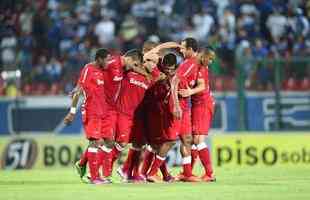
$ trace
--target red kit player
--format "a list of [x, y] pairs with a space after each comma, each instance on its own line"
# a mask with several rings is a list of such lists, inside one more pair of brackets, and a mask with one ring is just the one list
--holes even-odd
[[192, 118], [193, 136], [192, 157], [192, 168], [198, 155], [204, 167], [205, 171], [205, 175], [200, 178], [204, 181], [215, 181], [215, 177], [213, 175], [213, 171], [210, 157], [210, 153], [208, 148], [205, 142], [205, 139], [208, 134], [209, 129], [211, 125], [215, 102], [209, 87], [208, 69], [208, 65], [211, 64], [215, 57], [215, 52], [210, 48], [203, 48], [199, 53], [197, 57], [199, 61], [200, 66], [198, 74], [197, 84], [193, 89], [189, 88], [180, 91], [180, 94], [184, 97], [191, 96], [191, 100], [192, 106], [191, 110]]
[[[192, 182], [196, 182], [200, 180], [197, 177], [192, 175], [191, 158], [192, 132], [191, 121], [191, 112], [189, 102], [190, 96], [180, 98], [180, 103], [183, 111], [180, 130], [181, 148], [182, 161], [183, 171], [177, 178], [178, 180]], [[181, 42], [182, 46], [181, 51], [185, 59], [180, 65], [177, 70], [177, 74], [180, 80], [186, 80], [186, 86], [180, 86], [179, 89], [185, 89], [194, 87], [197, 79], [198, 72], [199, 66], [196, 58], [198, 49], [198, 44], [196, 40], [192, 38], [187, 38]]]
[[106, 114], [107, 112], [107, 104], [105, 100], [104, 77], [104, 72], [109, 54], [107, 50], [103, 49], [99, 49], [96, 53], [94, 62], [85, 65], [80, 75], [76, 89], [73, 95], [71, 108], [64, 120], [65, 124], [70, 124], [74, 119], [77, 109], [77, 103], [82, 93], [84, 96], [84, 102], [81, 109], [83, 124], [87, 139], [89, 140], [89, 145], [86, 151], [82, 156], [80, 160], [76, 165], [82, 179], [85, 174], [86, 166], [87, 161], [89, 163], [90, 179], [91, 183], [96, 184], [108, 183], [111, 181], [101, 179], [99, 175], [99, 168], [101, 161], [98, 155], [99, 146], [103, 145], [105, 140], [111, 139], [113, 135], [109, 127], [109, 121]]
[[158, 182], [162, 180], [157, 176], [157, 172], [160, 167], [165, 164], [166, 156], [168, 152], [174, 145], [179, 135], [182, 112], [179, 101], [178, 96], [178, 88], [179, 80], [177, 76], [175, 76], [176, 68], [176, 56], [170, 52], [169, 54], [165, 55], [162, 62], [162, 69], [167, 77], [163, 80], [162, 80], [155, 84], [152, 90], [154, 101], [156, 100], [156, 105], [152, 108], [158, 113], [152, 113], [150, 126], [151, 124], [152, 126], [150, 131], [153, 132], [149, 138], [149, 142], [153, 145], [158, 146], [157, 152], [152, 164], [151, 168], [147, 174], [147, 180], [151, 182]]

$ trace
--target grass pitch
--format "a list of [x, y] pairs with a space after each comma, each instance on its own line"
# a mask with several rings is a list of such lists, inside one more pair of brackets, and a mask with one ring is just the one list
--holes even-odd
[[[0, 200], [85, 200], [100, 199], [113, 200], [117, 199], [122, 200], [166, 200], [164, 199], [173, 200], [194, 200], [215, 199], [219, 200], [223, 199], [234, 200], [250, 199], [257, 200], [267, 199], [274, 200], [291, 200], [295, 199], [302, 200], [310, 200], [310, 167], [305, 168], [263, 167], [254, 167], [252, 168], [216, 168], [217, 182], [213, 183], [186, 183], [132, 184], [120, 183], [119, 179], [117, 175], [113, 176], [115, 183], [110, 185], [90, 185], [81, 183], [73, 168], [32, 170], [10, 171], [0, 171]], [[173, 174], [177, 174], [178, 169], [173, 169]]]

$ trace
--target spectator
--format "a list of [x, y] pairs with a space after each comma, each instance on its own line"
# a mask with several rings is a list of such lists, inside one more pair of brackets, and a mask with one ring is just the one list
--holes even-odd
[[61, 63], [55, 58], [53, 56], [50, 60], [50, 62], [46, 64], [45, 69], [48, 81], [51, 83], [55, 82], [59, 82], [61, 77], [62, 71], [62, 67]]
[[105, 16], [95, 25], [95, 33], [98, 38], [99, 43], [103, 46], [109, 46], [110, 43], [114, 41], [115, 33], [115, 25], [114, 23], [109, 17]]
[[274, 42], [278, 42], [283, 35], [285, 34], [285, 30], [287, 25], [287, 20], [285, 16], [281, 14], [278, 10], [275, 10], [272, 15], [269, 16], [267, 20], [266, 24], [271, 34], [272, 38]]
[[202, 9], [198, 12], [198, 13], [193, 16], [192, 21], [193, 19], [194, 31], [194, 37], [197, 38], [198, 41], [203, 42], [207, 41], [208, 37], [215, 22], [214, 19], [206, 10]]

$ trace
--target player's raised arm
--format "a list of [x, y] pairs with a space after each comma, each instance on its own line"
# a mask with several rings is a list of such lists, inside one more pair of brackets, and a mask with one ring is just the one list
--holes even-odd
[[159, 52], [165, 49], [177, 48], [181, 48], [183, 47], [179, 44], [175, 42], [165, 42], [167, 43], [163, 43], [157, 46], [146, 53], [144, 55], [145, 58], [149, 56], [151, 54], [159, 54]]
[[74, 120], [75, 115], [77, 111], [77, 105], [80, 97], [82, 93], [82, 88], [78, 85], [77, 85], [72, 94], [72, 100], [70, 110], [69, 112], [64, 119], [64, 123], [68, 125]]

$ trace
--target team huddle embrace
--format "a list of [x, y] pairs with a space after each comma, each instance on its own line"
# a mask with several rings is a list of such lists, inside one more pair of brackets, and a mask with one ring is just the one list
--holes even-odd
[[[142, 51], [134, 49], [127, 52], [123, 55], [110, 54], [107, 49], [98, 49], [95, 56], [95, 61], [85, 65], [81, 72], [77, 85], [72, 93], [72, 104], [69, 112], [63, 121], [69, 125], [74, 119], [77, 110], [77, 106], [80, 96], [84, 96], [84, 101], [81, 110], [84, 129], [89, 145], [75, 166], [82, 180], [86, 173], [86, 166], [89, 165], [90, 183], [97, 184], [111, 183], [111, 177], [114, 163], [127, 145], [131, 143], [126, 160], [123, 165], [118, 168], [117, 172], [124, 182], [171, 182], [175, 181], [194, 182], [204, 181], [208, 182], [215, 181], [208, 147], [205, 142], [213, 116], [215, 103], [209, 87], [208, 72], [208, 65], [215, 59], [215, 53], [211, 47], [199, 48], [197, 41], [193, 38], [186, 38], [180, 44], [173, 42], [158, 44], [148, 41], [144, 43]], [[183, 171], [174, 178], [169, 172], [166, 162], [167, 153], [175, 144], [180, 139]], [[194, 175], [192, 171], [195, 161], [199, 158], [206, 172], [200, 177]], [[170, 49], [177, 51], [183, 55], [183, 61], [178, 64], [176, 55]], [[162, 176], [158, 175], [160, 170]]]

